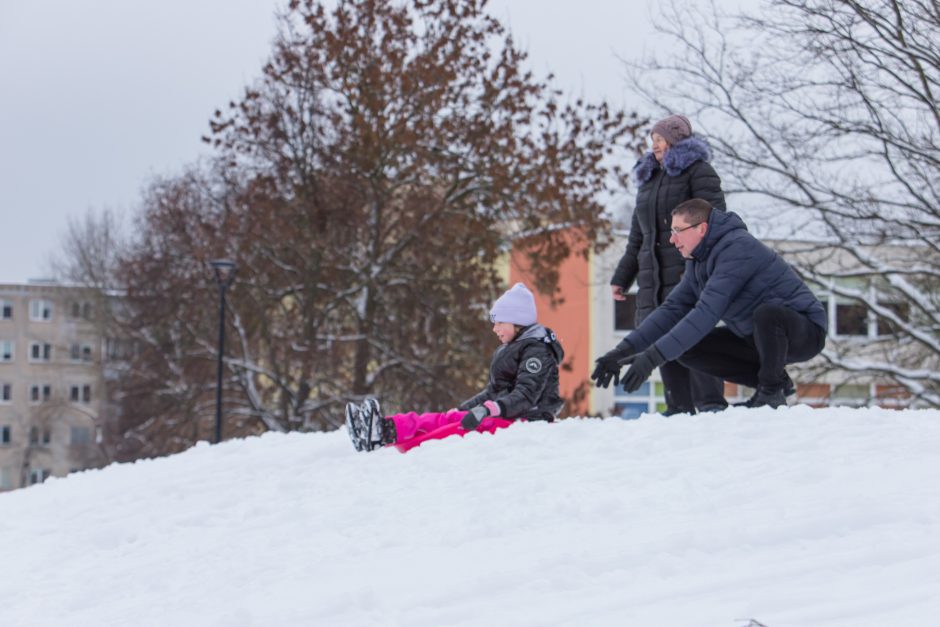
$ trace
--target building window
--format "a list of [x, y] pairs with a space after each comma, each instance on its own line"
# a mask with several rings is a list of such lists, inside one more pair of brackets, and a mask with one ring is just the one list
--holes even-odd
[[[888, 302], [879, 302], [878, 304], [883, 308], [892, 312], [901, 320], [905, 322], [909, 322], [910, 311], [910, 307], [909, 303]], [[888, 336], [897, 334], [897, 326], [894, 322], [880, 316], [876, 317], [876, 332], [878, 336]]]
[[91, 402], [91, 385], [72, 385], [70, 388], [70, 402], [78, 402], [87, 403]]
[[869, 303], [877, 302], [878, 307], [889, 310], [901, 321], [906, 322], [910, 320], [911, 312], [910, 303], [895, 301], [888, 291], [890, 287], [880, 291], [878, 284], [872, 284], [860, 279], [836, 279], [836, 286], [842, 288], [850, 288], [867, 295], [867, 297], [854, 298], [837, 295], [826, 289], [815, 284], [811, 286], [829, 316], [831, 334], [837, 337], [865, 337], [874, 338], [896, 335], [898, 331], [896, 323], [875, 313], [870, 307]]
[[86, 427], [79, 427], [73, 426], [70, 430], [70, 443], [77, 446], [84, 445], [92, 444], [92, 430]]
[[40, 384], [38, 385], [32, 385], [30, 389], [30, 401], [34, 403], [50, 401], [51, 395], [51, 385], [47, 384]]
[[51, 443], [51, 431], [47, 428], [41, 429], [35, 425], [30, 428], [30, 444], [37, 445], [47, 445]]
[[625, 420], [630, 420], [639, 418], [642, 415], [650, 412], [647, 402], [615, 402], [614, 414]]
[[0, 445], [6, 445], [10, 444], [11, 440], [11, 427], [8, 425], [0, 426]]
[[92, 362], [92, 349], [91, 345], [83, 344], [85, 345], [73, 344], [70, 347], [70, 360], [73, 362]]
[[0, 300], [0, 320], [13, 320], [13, 302], [6, 300]]
[[646, 413], [654, 413], [664, 411], [666, 407], [665, 402], [665, 392], [663, 382], [651, 380], [645, 382], [635, 391], [631, 393], [626, 393], [618, 385], [614, 391], [614, 414], [624, 419], [635, 419]]
[[12, 401], [12, 384], [8, 383], [2, 383], [0, 386], [0, 403], [8, 403]]
[[868, 336], [868, 320], [867, 309], [864, 304], [854, 303], [836, 303], [836, 334], [844, 336]]
[[131, 359], [134, 355], [134, 346], [130, 341], [113, 338], [106, 339], [105, 353], [109, 361], [125, 361]]
[[833, 386], [831, 394], [830, 405], [844, 405], [863, 406], [868, 404], [868, 402], [872, 397], [869, 384], [843, 384]]
[[88, 302], [80, 302], [74, 301], [69, 304], [69, 317], [73, 319], [80, 319], [91, 320], [93, 312], [92, 304]]
[[5, 340], [0, 342], [0, 362], [13, 362], [15, 351], [15, 344], [13, 341]]
[[52, 349], [52, 344], [35, 342], [30, 342], [30, 361], [39, 362], [46, 362], [51, 361]]
[[625, 294], [626, 300], [620, 301], [614, 299], [614, 327], [616, 331], [627, 331], [635, 329], [636, 309], [636, 293]]
[[30, 300], [30, 319], [34, 321], [51, 321], [53, 314], [53, 304], [51, 301], [43, 300]]
[[40, 468], [30, 469], [29, 481], [30, 485], [41, 483], [48, 479], [50, 475], [50, 471], [48, 469]]

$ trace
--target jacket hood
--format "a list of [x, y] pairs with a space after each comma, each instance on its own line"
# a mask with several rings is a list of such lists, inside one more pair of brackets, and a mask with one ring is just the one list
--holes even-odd
[[[678, 142], [669, 148], [665, 156], [663, 166], [667, 175], [675, 177], [697, 161], [710, 162], [712, 155], [710, 147], [705, 140], [694, 135]], [[637, 186], [641, 186], [651, 179], [656, 170], [660, 165], [651, 151], [643, 155], [634, 167], [633, 172], [634, 181]]]
[[553, 331], [538, 323], [536, 323], [523, 329], [520, 334], [512, 341], [537, 340], [547, 344], [554, 354], [557, 363], [560, 365], [564, 356], [564, 352]]
[[708, 222], [708, 230], [704, 238], [692, 252], [693, 259], [701, 260], [706, 258], [714, 246], [727, 234], [737, 230], [743, 230], [747, 231], [747, 227], [743, 220], [734, 212], [712, 210]]

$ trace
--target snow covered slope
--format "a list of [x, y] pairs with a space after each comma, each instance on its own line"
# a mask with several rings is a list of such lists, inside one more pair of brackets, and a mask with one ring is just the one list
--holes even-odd
[[0, 532], [4, 556], [0, 572], [0, 624], [4, 626], [357, 626], [744, 626], [753, 618], [770, 627], [928, 625], [940, 615], [940, 412], [796, 408], [736, 410], [700, 417], [644, 417], [636, 421], [585, 419], [515, 425], [506, 431], [430, 442], [404, 455], [392, 450], [355, 454], [345, 433], [272, 435], [197, 448], [173, 457], [91, 471], [0, 496]]

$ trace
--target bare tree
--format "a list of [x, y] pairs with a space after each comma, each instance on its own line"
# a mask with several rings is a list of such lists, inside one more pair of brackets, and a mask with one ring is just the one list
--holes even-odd
[[[82, 306], [91, 305], [91, 310], [78, 312], [76, 318], [81, 317], [94, 325], [100, 345], [101, 362], [95, 387], [102, 396], [99, 412], [79, 411], [93, 423], [96, 435], [94, 446], [84, 445], [82, 465], [100, 465], [113, 459], [114, 449], [120, 447], [120, 440], [105, 436], [120, 432], [118, 417], [121, 403], [120, 374], [124, 364], [109, 359], [108, 347], [131, 341], [134, 331], [123, 323], [120, 315], [124, 310], [122, 280], [120, 276], [122, 260], [128, 254], [129, 234], [121, 213], [110, 209], [97, 210], [90, 208], [80, 218], [70, 217], [65, 232], [61, 235], [59, 248], [47, 261], [47, 265], [58, 281], [81, 289]], [[55, 350], [67, 354], [71, 349], [71, 345], [58, 345]]]
[[772, 0], [758, 13], [723, 15], [713, 4], [667, 6], [656, 23], [661, 35], [656, 56], [642, 62], [625, 62], [634, 87], [660, 111], [679, 111], [695, 117], [709, 136], [735, 208], [747, 215], [749, 225], [765, 236], [802, 242], [787, 247], [796, 266], [807, 279], [831, 291], [839, 302], [858, 311], [877, 339], [834, 338], [824, 351], [825, 366], [858, 376], [896, 382], [925, 404], [940, 406], [940, 351], [937, 283], [940, 276], [940, 106], [936, 95], [940, 82], [940, 7], [931, 0]]
[[95, 210], [90, 208], [80, 218], [70, 217], [65, 231], [60, 238], [60, 248], [48, 261], [52, 274], [62, 281], [79, 284], [104, 291], [114, 288], [119, 261], [127, 241], [127, 234], [120, 213], [110, 209]]
[[136, 345], [121, 383], [125, 408], [119, 434], [128, 456], [179, 450], [208, 435], [212, 413], [216, 290], [205, 262], [218, 256], [234, 259], [240, 267], [230, 297], [225, 404], [225, 436], [270, 430], [325, 429], [340, 425], [344, 402], [377, 393], [389, 409], [448, 407], [481, 386], [494, 342], [484, 312], [502, 288], [498, 264], [512, 246], [527, 253], [537, 289], [555, 295], [559, 260], [603, 246], [610, 240], [601, 197], [620, 174], [608, 163], [633, 140], [639, 121], [602, 103], [564, 102], [560, 93], [532, 77], [525, 67], [525, 56], [480, 0], [340, 0], [332, 10], [312, 0], [291, 2], [262, 77], [239, 100], [214, 116], [207, 141], [216, 149], [216, 159], [179, 176], [153, 181], [118, 273], [127, 293], [120, 323]]

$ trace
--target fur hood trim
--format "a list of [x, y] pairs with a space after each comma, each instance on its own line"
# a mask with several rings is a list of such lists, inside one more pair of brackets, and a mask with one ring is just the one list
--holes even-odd
[[[666, 174], [670, 176], [677, 176], [698, 160], [709, 162], [712, 155], [710, 147], [705, 140], [693, 135], [678, 142], [667, 151], [663, 164]], [[651, 151], [643, 155], [634, 167], [633, 172], [634, 181], [637, 186], [641, 186], [651, 179], [659, 164]]]

